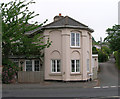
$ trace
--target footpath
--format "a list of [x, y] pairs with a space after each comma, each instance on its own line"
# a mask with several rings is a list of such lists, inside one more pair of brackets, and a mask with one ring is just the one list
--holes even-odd
[[98, 86], [99, 82], [98, 84], [98, 80], [92, 80], [94, 81], [82, 82], [64, 82], [50, 81], [45, 81], [41, 83], [31, 84], [26, 83], [25, 85], [25, 83], [23, 84], [15, 83], [17, 84], [2, 84], [2, 89], [5, 90], [10, 90], [14, 89], [12, 90], [17, 89], [37, 89], [52, 88], [92, 88]]

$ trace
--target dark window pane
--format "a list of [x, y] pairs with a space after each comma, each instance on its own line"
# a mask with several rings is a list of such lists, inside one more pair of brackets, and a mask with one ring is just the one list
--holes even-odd
[[52, 72], [55, 72], [56, 71], [56, 67], [55, 66], [56, 64], [55, 60], [52, 60]]
[[57, 60], [57, 72], [60, 72], [60, 60]]
[[32, 61], [30, 60], [31, 61], [26, 61], [26, 71], [32, 71]]
[[71, 60], [71, 66], [72, 64], [71, 69], [72, 70], [70, 71], [75, 72], [75, 60]]
[[78, 33], [76, 33], [76, 46], [80, 46], [80, 34]]
[[80, 65], [79, 60], [76, 60], [76, 72], [80, 72]]
[[75, 33], [71, 33], [71, 46], [75, 46]]
[[35, 60], [35, 64], [34, 71], [40, 71], [40, 65], [39, 60]]

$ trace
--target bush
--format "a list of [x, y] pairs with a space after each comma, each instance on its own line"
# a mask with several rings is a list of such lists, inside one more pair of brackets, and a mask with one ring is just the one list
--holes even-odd
[[17, 73], [19, 69], [19, 67], [14, 64], [14, 63], [7, 59], [3, 59], [3, 63], [2, 76], [2, 82], [6, 84], [12, 83], [15, 78], [15, 75], [17, 78]]
[[98, 51], [96, 47], [92, 47], [92, 54], [98, 54]]
[[114, 55], [116, 61], [116, 65], [118, 68], [119, 70], [120, 68], [120, 52], [116, 51], [115, 50]]
[[112, 52], [109, 47], [106, 46], [102, 46], [102, 50], [109, 55], [112, 53]]
[[100, 50], [98, 52], [98, 61], [100, 62], [104, 62], [108, 61], [108, 54]]

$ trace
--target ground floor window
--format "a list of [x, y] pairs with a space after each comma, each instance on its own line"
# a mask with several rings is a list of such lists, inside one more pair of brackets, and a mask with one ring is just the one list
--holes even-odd
[[80, 72], [80, 60], [71, 60], [71, 71], [72, 73], [76, 73]]
[[25, 63], [25, 71], [40, 71], [40, 61], [38, 60], [26, 60]]
[[87, 72], [89, 72], [89, 59], [87, 59]]
[[51, 69], [52, 73], [55, 73], [60, 72], [60, 60], [51, 60]]

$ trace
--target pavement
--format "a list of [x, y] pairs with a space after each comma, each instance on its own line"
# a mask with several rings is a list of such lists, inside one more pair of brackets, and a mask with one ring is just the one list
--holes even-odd
[[12, 89], [39, 89], [43, 88], [41, 89], [46, 88], [92, 88], [97, 86], [98, 84], [98, 80], [92, 80], [94, 81], [82, 82], [65, 82], [51, 81], [45, 81], [41, 83], [31, 84], [18, 84], [20, 83], [16, 84], [3, 84], [2, 87], [3, 91], [5, 89], [9, 89], [7, 90]]

